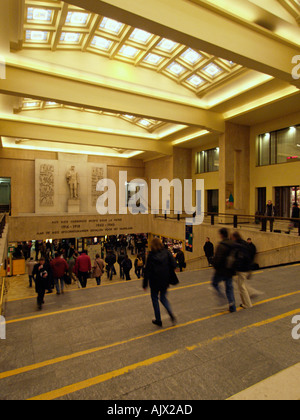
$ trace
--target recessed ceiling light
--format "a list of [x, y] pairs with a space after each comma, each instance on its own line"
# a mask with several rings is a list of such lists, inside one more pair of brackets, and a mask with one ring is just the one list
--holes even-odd
[[109, 49], [113, 42], [105, 38], [101, 37], [95, 36], [92, 41], [91, 45], [97, 48], [102, 49], [107, 51]]
[[119, 33], [124, 24], [115, 20], [104, 17], [100, 25], [100, 29], [103, 29], [116, 34], [120, 34]]

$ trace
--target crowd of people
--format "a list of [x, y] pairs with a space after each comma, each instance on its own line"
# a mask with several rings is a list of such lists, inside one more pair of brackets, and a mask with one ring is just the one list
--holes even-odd
[[[54, 252], [53, 258], [49, 257], [49, 253], [39, 252], [37, 263], [32, 256], [27, 263], [30, 288], [34, 281], [37, 294], [38, 309], [42, 309], [45, 293], [51, 293], [55, 288], [57, 294], [64, 293], [64, 285], [77, 282], [79, 287], [86, 288], [88, 278], [94, 278], [97, 285], [101, 285], [101, 280], [106, 271], [108, 281], [117, 275], [115, 264], [119, 264], [119, 278], [127, 281], [131, 279], [131, 271], [133, 267], [137, 278], [143, 278], [143, 286], [145, 290], [150, 286], [151, 296], [155, 317], [153, 323], [158, 326], [162, 325], [159, 303], [159, 299], [166, 309], [173, 324], [177, 321], [167, 297], [167, 292], [170, 284], [176, 284], [178, 280], [175, 272], [178, 268], [181, 272], [186, 265], [184, 253], [179, 247], [170, 251], [167, 246], [158, 238], [154, 238], [150, 245], [148, 254], [146, 251], [147, 243], [145, 236], [138, 237], [132, 242], [132, 237], [128, 238], [124, 236], [118, 238], [109, 238], [105, 244], [105, 254], [97, 254], [93, 262], [86, 251], [79, 253], [72, 244], [60, 248], [56, 242], [52, 244], [50, 255]], [[234, 295], [233, 278], [236, 274], [238, 289], [242, 303], [241, 307], [248, 310], [253, 306], [252, 299], [262, 293], [249, 286], [248, 281], [255, 266], [256, 248], [251, 239], [244, 241], [239, 232], [235, 232], [230, 236], [227, 228], [223, 228], [219, 231], [220, 237], [220, 243], [215, 247], [208, 237], [203, 248], [209, 265], [215, 269], [211, 284], [219, 303], [218, 308], [223, 307], [225, 303], [230, 312], [236, 312], [236, 300]], [[225, 284], [225, 293], [221, 290], [221, 282]], [[135, 252], [139, 253], [132, 258]]]

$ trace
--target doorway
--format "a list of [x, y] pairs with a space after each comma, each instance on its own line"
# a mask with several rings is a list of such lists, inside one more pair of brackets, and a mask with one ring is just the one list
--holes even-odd
[[291, 217], [292, 207], [295, 202], [300, 204], [300, 186], [291, 186], [287, 187], [275, 187], [275, 206], [276, 216], [288, 218]]
[[0, 213], [9, 213], [10, 215], [11, 203], [11, 179], [9, 178], [0, 178]]
[[218, 213], [219, 211], [219, 190], [207, 190], [207, 212], [210, 213]]
[[266, 187], [262, 187], [264, 188], [257, 188], [257, 213], [260, 215], [264, 215], [266, 210]]

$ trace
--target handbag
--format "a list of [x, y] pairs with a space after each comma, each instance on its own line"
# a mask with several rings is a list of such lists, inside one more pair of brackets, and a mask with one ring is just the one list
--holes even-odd
[[170, 282], [168, 282], [172, 285], [176, 285], [179, 284], [179, 280], [175, 272], [176, 271], [171, 270]]

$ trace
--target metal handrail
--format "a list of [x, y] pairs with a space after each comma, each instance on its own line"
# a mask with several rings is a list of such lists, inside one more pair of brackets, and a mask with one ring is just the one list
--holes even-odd
[[[264, 254], [270, 252], [279, 251], [283, 249], [291, 248], [296, 246], [300, 246], [300, 242], [298, 243], [297, 243], [286, 245], [281, 247], [273, 248], [271, 249], [258, 252], [257, 253], [256, 255], [259, 255]], [[203, 255], [186, 261], [187, 264], [192, 263], [199, 261], [203, 259], [207, 259], [206, 258], [205, 254], [203, 257]]]

